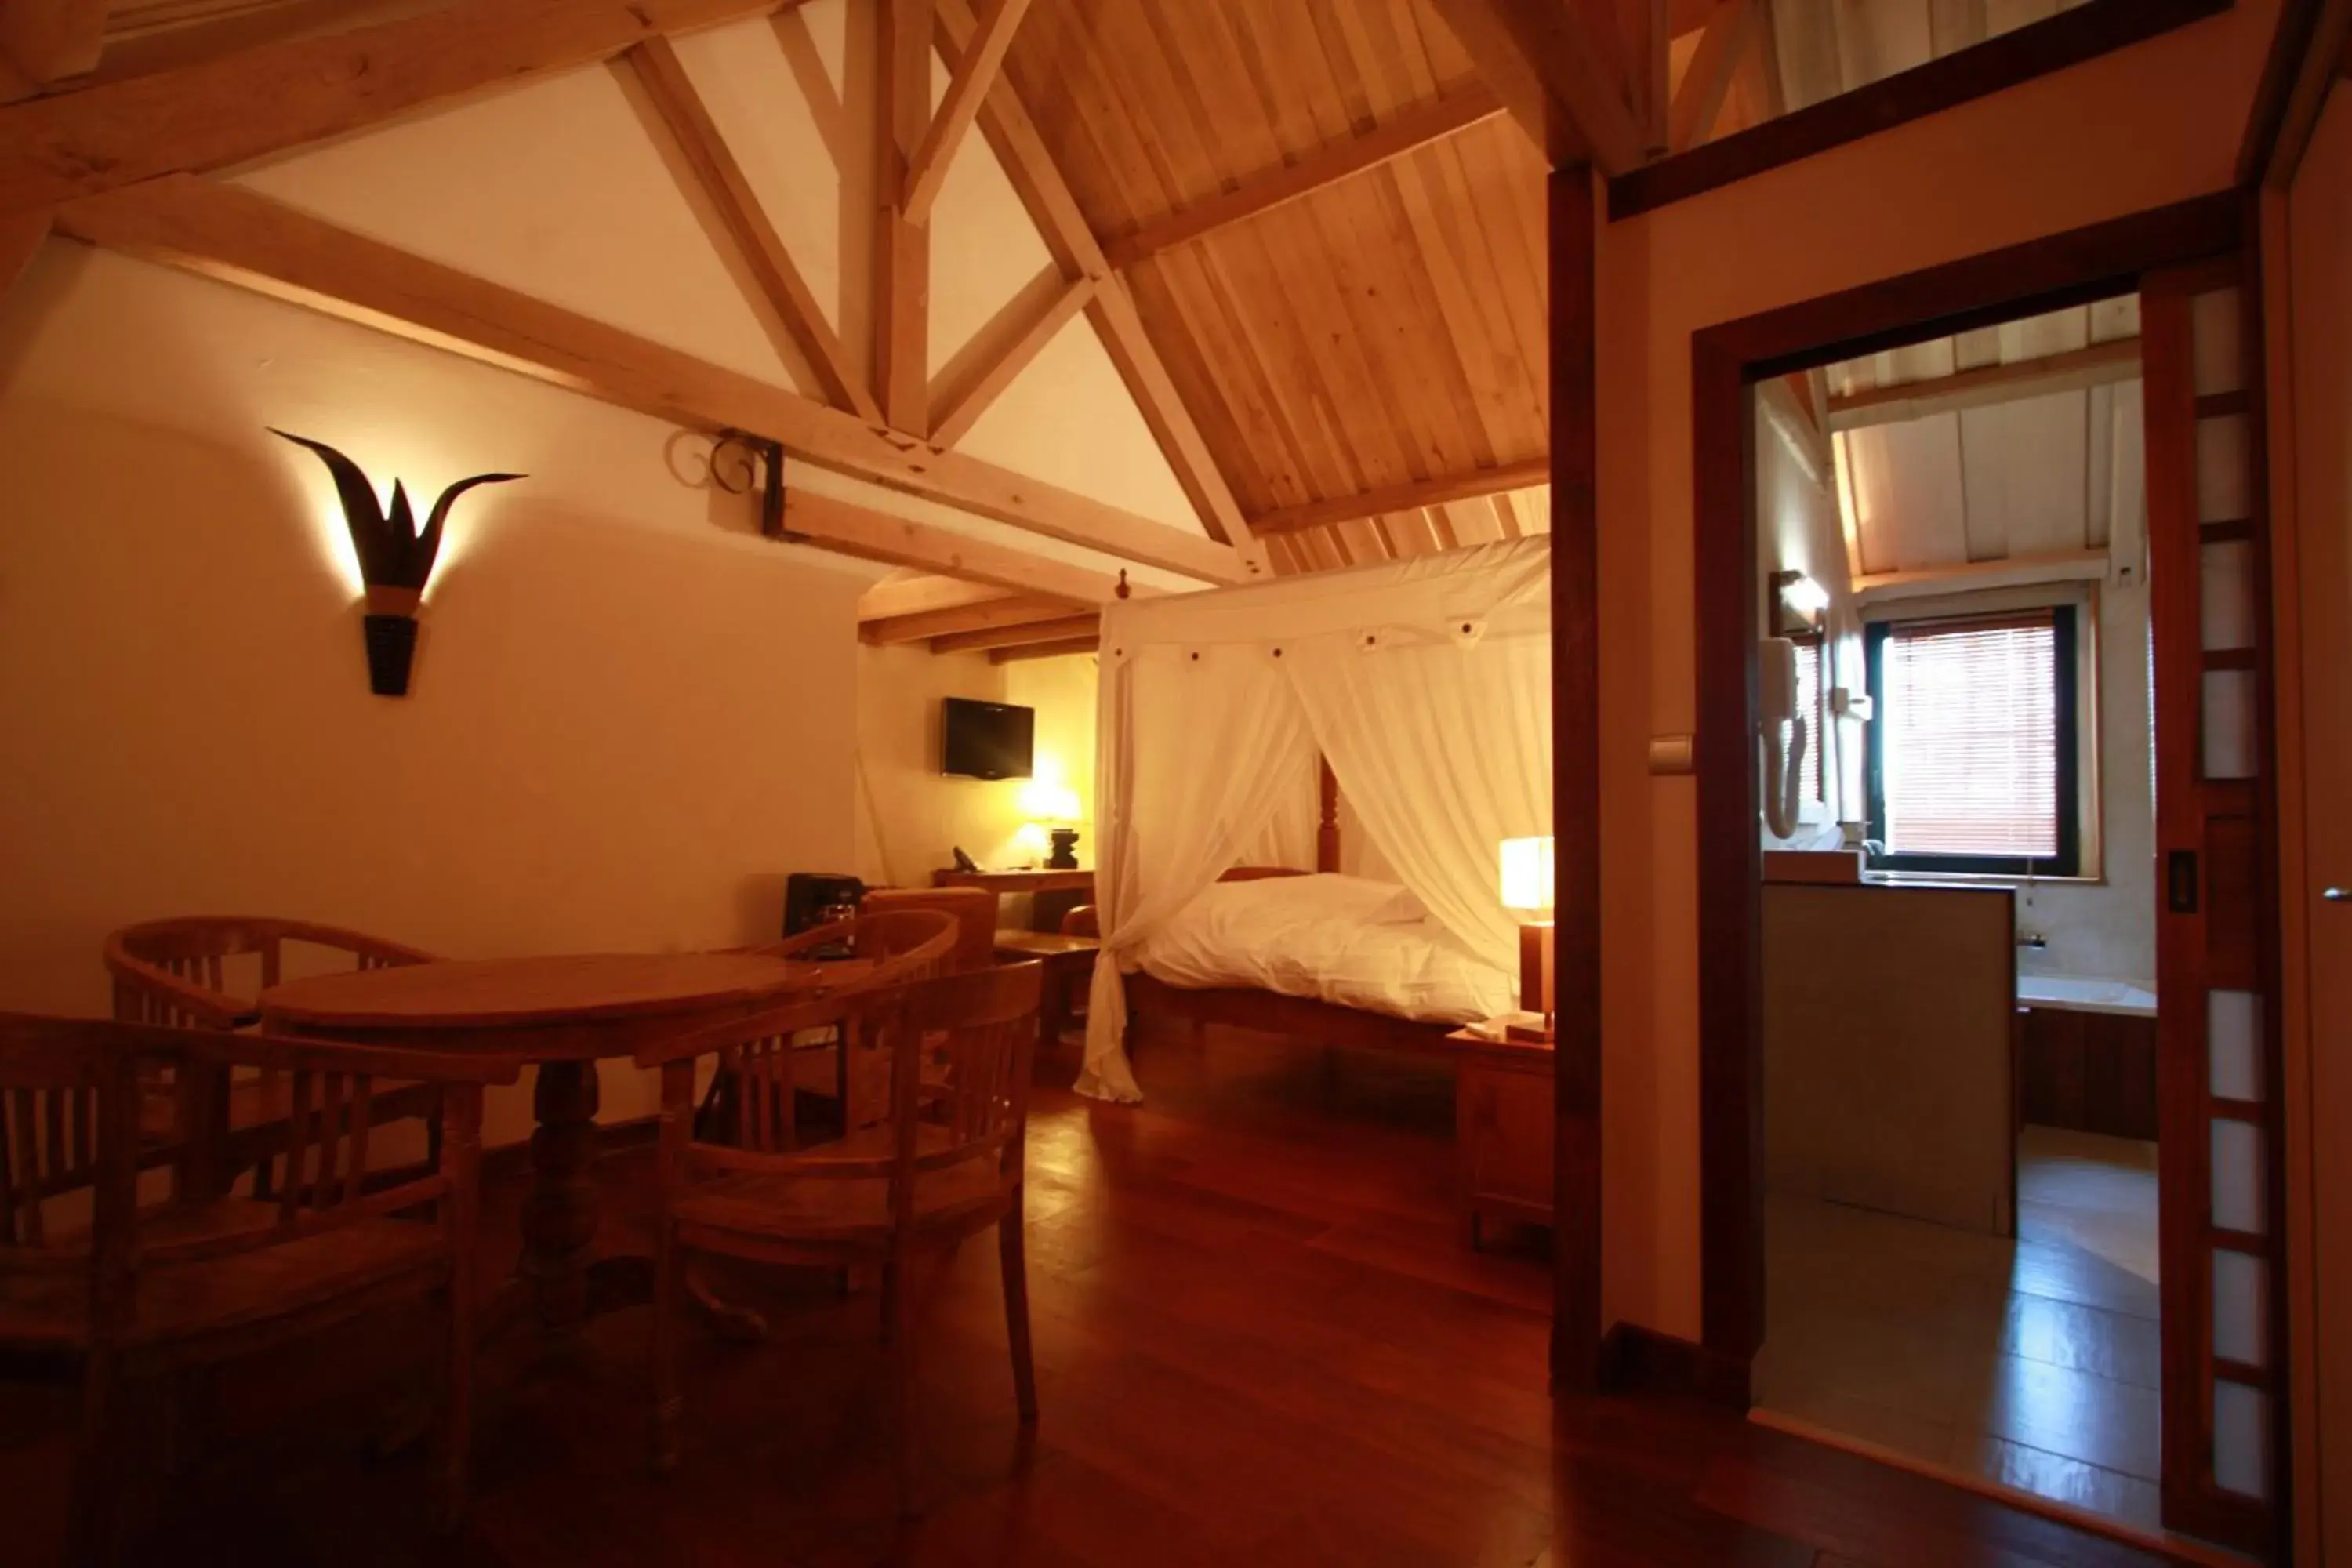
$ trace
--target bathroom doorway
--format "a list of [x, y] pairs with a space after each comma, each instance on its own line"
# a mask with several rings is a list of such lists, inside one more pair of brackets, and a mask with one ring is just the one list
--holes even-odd
[[1755, 388], [1764, 812], [1762, 876], [1767, 1313], [1751, 1394], [1767, 1418], [2152, 1531], [2161, 1529], [2154, 791], [2138, 296], [2128, 292], [1786, 375]]
[[[2237, 210], [2216, 200], [2159, 210], [1713, 329], [1695, 340], [1700, 715], [1703, 1343], [1708, 1376], [1784, 1419], [1978, 1485], [2009, 1487], [2126, 1531], [2168, 1530], [2260, 1552], [2274, 1530], [2285, 1481], [2274, 974], [2263, 865], [2270, 746], [2258, 328]], [[1803, 528], [1777, 517], [1801, 457], [1810, 421], [1816, 496]], [[2054, 509], [2042, 493], [2058, 469], [2082, 475], [2081, 506]], [[2122, 891], [2137, 920], [2102, 927], [2082, 907]], [[1937, 529], [1957, 529], [1958, 552], [1927, 552]], [[1901, 479], [1941, 465], [1941, 489]]]

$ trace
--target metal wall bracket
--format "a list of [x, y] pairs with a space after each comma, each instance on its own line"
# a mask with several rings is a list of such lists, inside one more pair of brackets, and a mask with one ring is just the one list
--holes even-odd
[[[719, 431], [712, 448], [710, 470], [712, 481], [730, 494], [748, 494], [756, 473], [761, 479], [761, 531], [763, 537], [782, 542], [800, 542], [803, 536], [793, 534], [785, 526], [785, 500], [784, 454], [781, 443], [733, 428]], [[742, 468], [740, 483], [730, 482], [719, 458], [730, 447], [739, 448]]]

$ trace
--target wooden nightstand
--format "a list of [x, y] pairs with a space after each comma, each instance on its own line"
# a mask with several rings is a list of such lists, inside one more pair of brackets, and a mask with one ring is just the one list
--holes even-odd
[[1041, 1051], [1051, 1053], [1059, 1048], [1062, 1033], [1072, 1013], [1072, 995], [1089, 983], [1100, 944], [1096, 938], [1045, 933], [999, 931], [995, 942], [999, 960], [1013, 963], [1033, 960], [1042, 962], [1045, 973], [1039, 1016], [1039, 1043]]
[[1460, 1029], [1445, 1037], [1456, 1056], [1457, 1147], [1457, 1199], [1465, 1242], [1475, 1250], [1481, 1244], [1481, 1220], [1487, 1217], [1546, 1225], [1553, 1223], [1555, 1127], [1554, 1049], [1550, 1044], [1487, 1039]]

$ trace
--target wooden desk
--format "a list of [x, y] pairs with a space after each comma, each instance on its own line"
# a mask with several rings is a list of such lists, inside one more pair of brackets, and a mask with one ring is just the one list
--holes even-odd
[[540, 1065], [532, 1103], [539, 1127], [530, 1142], [534, 1185], [522, 1211], [523, 1250], [517, 1275], [544, 1331], [556, 1335], [576, 1328], [592, 1313], [650, 1300], [649, 1258], [588, 1259], [598, 1219], [592, 1166], [597, 1140], [598, 1059], [632, 1056], [641, 1046], [855, 983], [872, 964], [859, 960], [823, 964], [751, 952], [572, 955], [418, 964], [314, 976], [271, 987], [258, 998], [264, 1032], [490, 1055]]
[[1093, 899], [1094, 871], [1085, 868], [1040, 868], [1024, 870], [975, 871], [937, 870], [931, 875], [934, 888], [979, 887], [1001, 894], [1024, 894], [1031, 896], [1030, 929], [1037, 932], [1057, 932], [1062, 919], [1068, 910]]
[[1095, 938], [1037, 932], [999, 931], [995, 943], [999, 957], [1007, 962], [1040, 961], [1045, 972], [1039, 1011], [1039, 1043], [1041, 1051], [1056, 1050], [1072, 1012], [1070, 999], [1074, 988], [1089, 984], [1100, 945]]
[[1465, 1240], [1475, 1250], [1481, 1245], [1481, 1221], [1486, 1216], [1549, 1226], [1554, 1219], [1555, 1053], [1552, 1044], [1485, 1039], [1465, 1029], [1445, 1036], [1445, 1044], [1456, 1052], [1457, 1198]]
[[932, 874], [932, 885], [937, 888], [958, 887], [980, 887], [1002, 893], [1034, 893], [1043, 891], [1076, 891], [1092, 893], [1094, 871], [1084, 868], [1065, 869], [1048, 868], [968, 872], [951, 869], [935, 870]]

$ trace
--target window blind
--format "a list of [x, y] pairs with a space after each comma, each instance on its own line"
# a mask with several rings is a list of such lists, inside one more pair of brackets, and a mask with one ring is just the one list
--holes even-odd
[[1818, 638], [1796, 642], [1796, 672], [1795, 713], [1805, 721], [1808, 728], [1807, 764], [1811, 773], [1811, 795], [1824, 801], [1828, 798], [1826, 761], [1828, 725], [1822, 675], [1824, 658], [1824, 644]]
[[1893, 853], [2053, 858], [2060, 850], [2054, 616], [2043, 612], [1999, 621], [1898, 626], [1888, 636], [1885, 650], [1884, 790], [1887, 849]]

